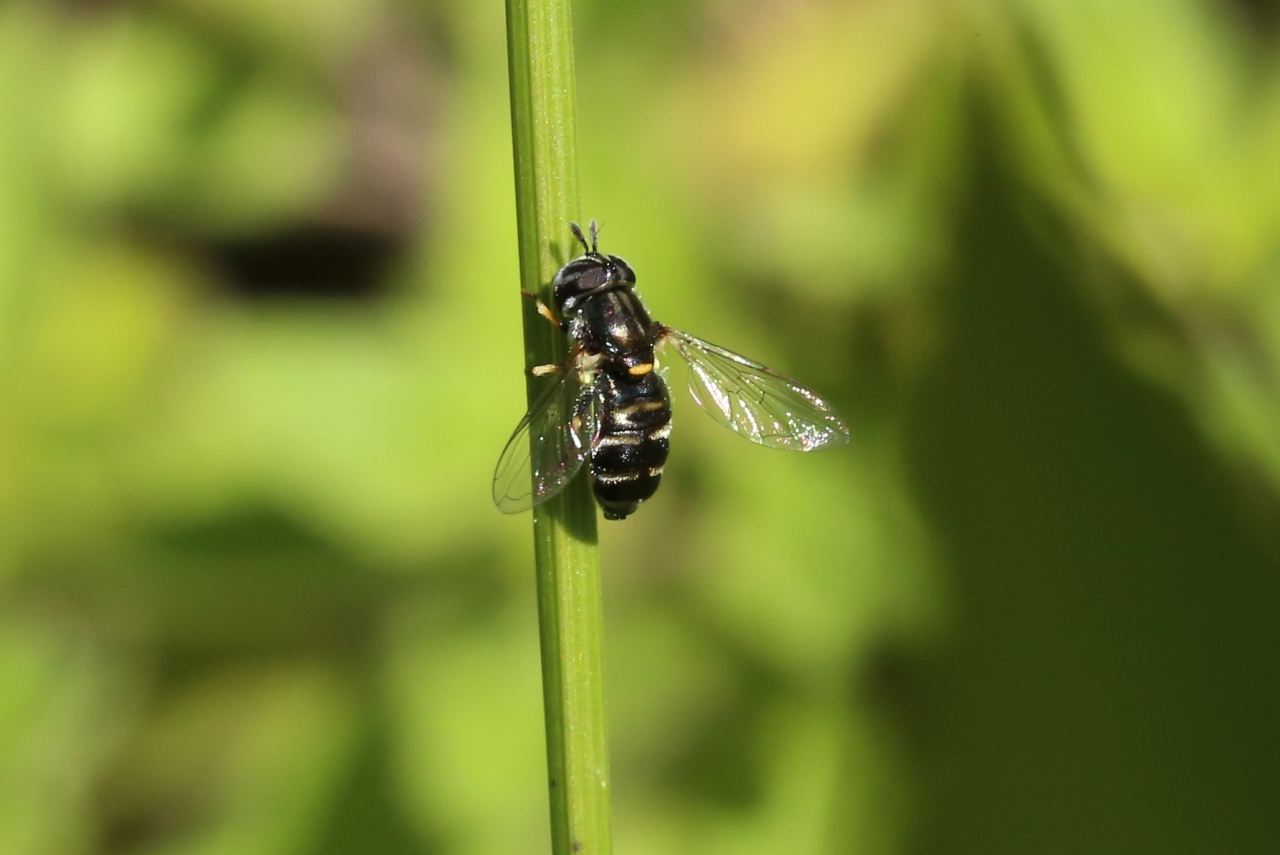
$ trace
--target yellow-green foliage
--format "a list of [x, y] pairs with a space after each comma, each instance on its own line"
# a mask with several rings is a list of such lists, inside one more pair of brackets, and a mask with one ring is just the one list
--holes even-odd
[[[797, 2], [582, 3], [576, 8], [582, 213], [602, 220], [602, 248], [628, 258], [656, 318], [763, 360], [828, 394], [849, 418], [855, 440], [841, 453], [787, 456], [744, 444], [695, 410], [674, 371], [675, 433], [663, 489], [628, 522], [601, 526], [616, 851], [621, 855], [1280, 851], [1276, 785], [1280, 439], [1280, 66], [1258, 4], [1179, 0], [809, 0]], [[547, 799], [529, 521], [497, 514], [489, 500], [491, 468], [525, 404], [503, 4], [372, 0], [21, 3], [0, 5], [0, 853], [7, 855], [514, 855], [547, 852]], [[227, 271], [227, 250], [301, 233], [376, 237], [397, 248], [361, 296], [253, 295]]]

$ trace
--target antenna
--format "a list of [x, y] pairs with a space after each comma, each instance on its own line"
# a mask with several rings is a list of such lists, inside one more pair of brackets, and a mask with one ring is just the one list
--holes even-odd
[[[577, 239], [582, 245], [585, 251], [589, 253], [593, 251], [592, 247], [588, 245], [587, 241], [580, 226], [575, 222], [570, 222], [569, 225], [572, 232]], [[595, 238], [594, 223], [594, 219], [592, 222], [592, 230], [593, 244]]]
[[593, 218], [589, 224], [589, 229], [591, 240], [591, 250], [593, 253], [597, 253], [599, 227], [597, 221]]

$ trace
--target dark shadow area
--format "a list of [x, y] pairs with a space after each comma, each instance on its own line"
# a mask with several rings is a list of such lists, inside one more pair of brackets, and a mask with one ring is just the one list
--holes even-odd
[[363, 660], [371, 638], [391, 598], [406, 593], [406, 583], [359, 564], [322, 537], [283, 514], [268, 508], [247, 507], [198, 524], [152, 531], [149, 540], [149, 559], [142, 572], [156, 631], [161, 636], [159, 683], [179, 682], [234, 661], [267, 660], [300, 656]]
[[371, 231], [357, 231], [316, 225], [298, 227], [293, 230], [214, 245], [208, 251], [232, 292], [251, 299], [266, 299], [282, 297], [367, 299], [383, 295], [388, 288], [392, 266], [407, 248], [406, 241], [393, 235]]
[[1239, 17], [1250, 30], [1268, 40], [1273, 40], [1280, 31], [1280, 3], [1275, 0], [1221, 0], [1229, 11]]
[[1110, 350], [1101, 321], [1080, 294], [1094, 267], [1079, 260], [1067, 227], [1049, 220], [1008, 171], [989, 116], [978, 115], [970, 191], [962, 210], [953, 277], [942, 301], [944, 343], [910, 410], [909, 455], [917, 494], [950, 573], [951, 608], [945, 646], [899, 696], [904, 720], [917, 723], [926, 761], [913, 851], [944, 853], [1280, 853], [1280, 620], [1280, 561], [1243, 518], [1230, 473], [1176, 402], [1131, 372]]

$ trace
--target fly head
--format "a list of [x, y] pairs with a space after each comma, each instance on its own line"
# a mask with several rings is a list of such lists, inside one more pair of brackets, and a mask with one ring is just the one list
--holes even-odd
[[553, 282], [554, 298], [558, 309], [564, 314], [571, 314], [588, 297], [610, 291], [634, 286], [636, 280], [633, 269], [620, 257], [598, 252], [598, 225], [593, 219], [589, 225], [590, 242], [576, 223], [570, 223], [571, 229], [585, 250], [584, 254], [565, 265], [557, 274]]

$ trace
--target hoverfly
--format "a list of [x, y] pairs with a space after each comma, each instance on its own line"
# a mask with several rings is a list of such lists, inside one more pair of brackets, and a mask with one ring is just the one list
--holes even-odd
[[655, 350], [668, 343], [688, 362], [691, 397], [716, 421], [752, 441], [768, 447], [806, 452], [848, 443], [848, 427], [830, 404], [799, 383], [761, 364], [653, 320], [635, 288], [636, 274], [622, 258], [598, 252], [598, 226], [593, 219], [589, 226], [590, 243], [576, 222], [569, 225], [585, 254], [567, 263], [553, 280], [553, 296], [559, 316], [532, 294], [539, 312], [550, 322], [565, 329], [573, 345], [563, 364], [535, 366], [530, 372], [536, 376], [557, 375], [553, 385], [534, 402], [506, 445], [494, 473], [493, 500], [502, 513], [519, 513], [547, 500], [564, 488], [588, 460], [595, 498], [607, 520], [623, 520], [657, 491], [668, 453], [671, 428], [670, 398], [663, 376], [655, 367]]

